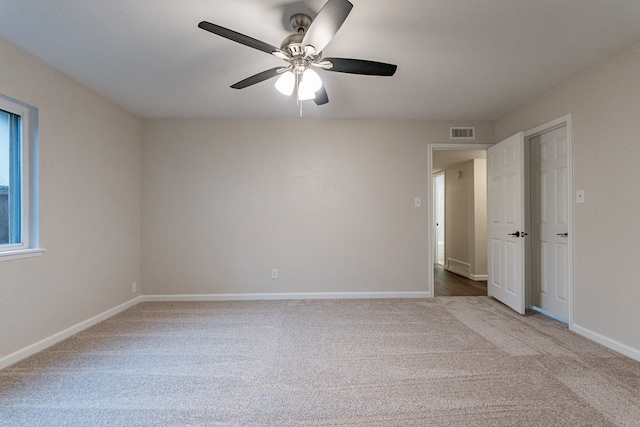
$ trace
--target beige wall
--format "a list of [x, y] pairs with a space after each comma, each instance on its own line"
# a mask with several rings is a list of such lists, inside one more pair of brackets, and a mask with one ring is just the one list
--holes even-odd
[[[194, 294], [332, 292], [426, 292], [428, 288], [427, 160], [428, 142], [447, 142], [450, 123], [391, 120], [308, 120], [294, 118], [283, 120], [145, 120], [143, 126], [143, 267], [144, 293], [149, 295]], [[470, 123], [476, 126], [479, 142], [490, 142], [493, 137], [493, 123]], [[279, 268], [280, 279], [271, 280], [271, 268]], [[423, 208], [414, 208], [415, 197], [421, 197]]]
[[140, 281], [140, 154], [141, 126], [137, 118], [108, 102], [49, 67], [0, 40], [0, 93], [39, 108], [40, 174], [40, 245], [47, 250], [42, 257], [0, 262], [0, 358], [41, 340], [132, 299], [131, 283]]
[[574, 205], [575, 279], [575, 324], [581, 327], [640, 352], [640, 281], [636, 272], [640, 255], [640, 201], [637, 172], [640, 159], [640, 43], [630, 48], [559, 86], [543, 96], [498, 120], [496, 124], [496, 138], [501, 140], [521, 130], [527, 130], [568, 113], [573, 114], [574, 190], [584, 189], [586, 203]]
[[469, 271], [459, 270], [456, 265], [447, 266], [454, 272], [472, 278], [476, 276], [486, 276], [487, 269], [486, 196], [486, 159], [474, 159], [454, 164], [445, 170], [445, 264], [448, 264], [450, 258], [469, 264]]
[[487, 247], [488, 249], [487, 237], [487, 180], [486, 159], [474, 159], [474, 240], [473, 244], [474, 248], [474, 260], [472, 274], [479, 276], [486, 276], [488, 273], [487, 258]]

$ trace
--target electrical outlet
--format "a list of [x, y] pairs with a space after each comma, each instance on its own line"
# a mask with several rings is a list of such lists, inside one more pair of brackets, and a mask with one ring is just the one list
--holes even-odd
[[271, 276], [272, 279], [278, 279], [278, 269], [272, 269]]
[[421, 199], [419, 198], [415, 198], [414, 201], [414, 205], [416, 208], [420, 208], [421, 206]]
[[133, 283], [132, 284], [132, 292], [133, 294], [137, 293], [137, 283], [135, 282]]

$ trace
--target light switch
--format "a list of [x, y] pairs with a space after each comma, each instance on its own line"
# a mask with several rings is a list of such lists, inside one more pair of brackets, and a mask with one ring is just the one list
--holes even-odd
[[585, 203], [585, 191], [583, 190], [577, 190], [576, 193], [576, 203], [580, 204], [581, 203]]
[[414, 201], [414, 205], [416, 208], [420, 208], [421, 206], [421, 199], [419, 198], [415, 198]]

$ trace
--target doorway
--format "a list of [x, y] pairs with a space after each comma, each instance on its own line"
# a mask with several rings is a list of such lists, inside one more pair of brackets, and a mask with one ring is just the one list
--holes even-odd
[[[428, 220], [431, 227], [428, 262], [431, 267], [429, 273], [429, 292], [431, 296], [486, 295], [486, 271], [479, 276], [474, 257], [477, 245], [486, 252], [486, 234], [480, 239], [475, 239], [475, 223], [479, 222], [486, 226], [486, 212], [475, 221], [473, 213], [475, 209], [473, 204], [474, 168], [473, 159], [484, 159], [489, 144], [430, 144], [428, 154], [428, 174], [430, 194], [428, 198]], [[467, 199], [471, 193], [471, 204], [464, 208], [454, 207], [463, 199]], [[486, 171], [478, 168], [475, 172], [480, 174], [486, 187]], [[445, 214], [449, 206], [449, 213], [457, 213], [457, 217]], [[439, 289], [436, 293], [436, 282]]]

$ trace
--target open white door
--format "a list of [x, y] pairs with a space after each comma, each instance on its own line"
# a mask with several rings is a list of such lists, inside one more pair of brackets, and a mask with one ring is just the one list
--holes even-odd
[[521, 132], [489, 148], [487, 152], [488, 244], [488, 295], [497, 299], [521, 314], [525, 314], [524, 260], [525, 251], [524, 226], [525, 222], [524, 183], [524, 134]]

